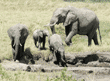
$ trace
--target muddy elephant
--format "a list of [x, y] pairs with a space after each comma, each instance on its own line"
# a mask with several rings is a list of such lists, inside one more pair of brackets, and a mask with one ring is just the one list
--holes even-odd
[[60, 66], [68, 66], [66, 65], [65, 54], [65, 50], [63, 45], [62, 40], [60, 36], [61, 35], [55, 34], [53, 34], [49, 39], [49, 41], [48, 39], [50, 51], [52, 51], [54, 60], [54, 63], [56, 63]]
[[[43, 49], [45, 49], [46, 37], [46, 36], [49, 37], [49, 31], [46, 29], [42, 30], [38, 29], [33, 32], [33, 37], [34, 43], [37, 48], [39, 48], [40, 51], [41, 47], [41, 42], [43, 45]], [[38, 41], [38, 45], [37, 47], [37, 43]]]
[[98, 27], [100, 38], [101, 41], [101, 37], [99, 25], [99, 20], [95, 13], [92, 11], [86, 8], [77, 8], [69, 6], [64, 8], [59, 8], [55, 10], [49, 24], [45, 25], [46, 26], [50, 26], [51, 30], [53, 34], [56, 33], [55, 30], [54, 25], [56, 24], [63, 23], [64, 27], [65, 27], [65, 31], [66, 37], [65, 42], [67, 45], [71, 45], [72, 41], [71, 40], [73, 36], [77, 34], [82, 35], [87, 35], [88, 37], [88, 46], [92, 45], [91, 44], [92, 38], [93, 40], [95, 44], [95, 45], [99, 45], [97, 37], [97, 33], [96, 31]]
[[25, 42], [27, 38], [29, 33], [28, 29], [25, 25], [19, 24], [16, 25], [11, 27], [10, 27], [7, 32], [9, 37], [10, 37], [11, 41], [12, 50], [13, 54], [13, 57], [14, 61], [19, 60], [21, 60], [19, 59], [23, 56], [24, 50], [24, 48]]

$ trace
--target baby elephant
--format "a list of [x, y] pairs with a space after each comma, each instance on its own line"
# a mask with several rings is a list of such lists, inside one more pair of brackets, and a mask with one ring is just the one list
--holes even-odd
[[[34, 43], [37, 48], [39, 48], [40, 51], [41, 47], [41, 43], [43, 43], [43, 49], [45, 49], [46, 36], [50, 37], [49, 36], [49, 34], [48, 30], [45, 29], [43, 30], [38, 29], [34, 31], [33, 36]], [[37, 47], [37, 43], [38, 41], [38, 45]]]
[[49, 39], [48, 41], [49, 43], [50, 51], [54, 52], [53, 53], [54, 59], [55, 60], [54, 63], [58, 63], [60, 67], [61, 66], [65, 67], [66, 66], [67, 67], [65, 60], [65, 52], [64, 48], [61, 37], [59, 37], [61, 36], [57, 34], [53, 34]]

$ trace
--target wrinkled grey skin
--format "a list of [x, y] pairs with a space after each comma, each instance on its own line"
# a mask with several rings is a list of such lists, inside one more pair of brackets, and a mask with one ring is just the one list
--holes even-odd
[[53, 53], [54, 58], [54, 62], [58, 63], [60, 67], [61, 66], [68, 66], [66, 65], [65, 56], [65, 50], [63, 45], [62, 40], [60, 36], [60, 35], [57, 34], [53, 34], [49, 39], [49, 41], [48, 39], [50, 49]]
[[11, 41], [12, 50], [13, 54], [13, 57], [14, 61], [19, 60], [21, 60], [19, 59], [23, 56], [24, 50], [24, 48], [25, 42], [29, 33], [28, 29], [25, 25], [19, 24], [18, 24], [14, 26], [9, 28], [7, 32], [9, 37], [10, 37]]
[[[48, 30], [45, 29], [43, 30], [38, 29], [33, 32], [33, 37], [34, 43], [37, 48], [39, 48], [39, 51], [41, 47], [41, 43], [43, 43], [43, 49], [45, 49], [46, 37], [46, 36], [49, 37], [49, 33]], [[38, 41], [38, 45], [37, 47], [37, 43]]]
[[81, 8], [81, 9], [69, 6], [70, 7], [60, 8], [56, 9], [54, 12], [49, 24], [45, 26], [50, 26], [52, 33], [53, 35], [55, 32], [55, 30], [54, 25], [56, 24], [63, 23], [63, 24], [65, 28], [66, 38], [65, 42], [68, 46], [69, 45], [72, 43], [71, 40], [73, 36], [77, 34], [82, 35], [87, 35], [88, 37], [88, 46], [92, 45], [91, 44], [92, 38], [93, 40], [95, 44], [95, 45], [99, 45], [97, 37], [97, 33], [96, 31], [98, 27], [100, 38], [101, 41], [101, 38], [99, 26], [99, 20], [94, 12], [90, 10], [85, 8]]

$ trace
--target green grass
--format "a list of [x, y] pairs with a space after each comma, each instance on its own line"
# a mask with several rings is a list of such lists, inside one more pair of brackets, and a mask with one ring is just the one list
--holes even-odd
[[[96, 47], [92, 41], [92, 46], [88, 47], [88, 40], [86, 36], [77, 35], [73, 37], [72, 42], [73, 40], [73, 45], [70, 47], [66, 46], [65, 41], [64, 43], [65, 37], [65, 30], [62, 24], [58, 25], [55, 26], [56, 32], [61, 35], [65, 48], [65, 52], [78, 53], [78, 52], [99, 51], [109, 51], [110, 49], [110, 10], [110, 2], [98, 2], [96, 3], [92, 1], [88, 0], [87, 0], [84, 2], [77, 1], [75, 2], [65, 2], [62, 0], [1, 0], [0, 3], [0, 48], [1, 46], [0, 53], [0, 58], [1, 60], [6, 59], [12, 59], [12, 55], [11, 42], [8, 36], [7, 31], [10, 27], [15, 25], [19, 23], [24, 24], [29, 28], [30, 34], [27, 39], [26, 41], [25, 48], [26, 48], [30, 47], [32, 54], [36, 54], [40, 52], [41, 53], [45, 54], [45, 55], [50, 53], [49, 49], [48, 48], [48, 42], [46, 42], [46, 46], [47, 50], [40, 51], [39, 52], [37, 48], [35, 48], [34, 43], [32, 37], [34, 30], [39, 29], [48, 29], [51, 35], [51, 31], [49, 27], [44, 27], [44, 25], [48, 24], [52, 16], [53, 12], [56, 8], [63, 7], [65, 7], [69, 5], [72, 6], [79, 8], [85, 7], [94, 11], [98, 17], [100, 21], [100, 27], [102, 38], [102, 44], [100, 43], [100, 39], [99, 41], [100, 45]], [[19, 72], [13, 72], [7, 71], [9, 72], [3, 71], [3, 72], [5, 76], [2, 79], [0, 76], [0, 80], [5, 81], [9, 80], [10, 81], [14, 79], [16, 81], [21, 81], [19, 80], [26, 76], [27, 76], [26, 81], [31, 81], [29, 80], [36, 81], [37, 81], [36, 75], [37, 77], [38, 73]], [[16, 75], [17, 77], [12, 77]], [[99, 40], [99, 36], [98, 34], [98, 38]], [[2, 73], [0, 70], [0, 74]], [[43, 74], [41, 75], [45, 75], [45, 76], [47, 75]], [[19, 79], [18, 77], [19, 75], [20, 77]], [[11, 76], [10, 74], [11, 72]]]

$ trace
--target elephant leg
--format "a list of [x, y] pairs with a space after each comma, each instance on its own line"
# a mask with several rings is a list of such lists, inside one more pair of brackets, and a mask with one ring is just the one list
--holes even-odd
[[22, 46], [22, 52], [24, 52], [24, 47], [25, 43], [23, 43]]
[[[67, 37], [71, 29], [70, 25], [65, 27], [65, 31], [66, 37]], [[72, 43], [71, 39], [69, 42]]]
[[91, 44], [92, 38], [94, 41], [95, 45], [98, 45], [97, 35], [96, 31], [98, 24], [99, 23], [94, 23], [96, 24], [93, 24], [92, 28], [88, 35], [88, 46], [92, 45]]
[[66, 38], [65, 42], [69, 47], [70, 45], [70, 41], [75, 34], [72, 30]]
[[46, 37], [44, 37], [43, 40], [43, 47], [45, 50], [45, 43]]
[[56, 65], [57, 60], [57, 56], [55, 52], [55, 49], [53, 52], [53, 61]]
[[41, 39], [42, 38], [38, 37], [38, 50], [40, 50], [41, 46]]
[[41, 44], [42, 43], [38, 42], [38, 47], [39, 51], [41, 47]]
[[37, 48], [37, 44], [36, 46], [37, 42], [38, 41], [34, 40], [34, 43]]
[[95, 44], [95, 45], [99, 45], [97, 37], [97, 32], [95, 32], [95, 33], [92, 39], [93, 39], [93, 40]]
[[60, 60], [61, 64], [60, 62], [61, 66], [66, 67], [67, 67], [65, 57], [65, 55], [61, 55]]
[[13, 56], [13, 60], [15, 57], [15, 51], [14, 40], [12, 40], [11, 43]]
[[55, 27], [54, 26], [50, 26], [52, 33], [53, 34], [57, 33], [55, 31]]
[[65, 43], [69, 46], [70, 46], [70, 42], [73, 36], [77, 34], [78, 32], [78, 22], [77, 21], [72, 24], [71, 25], [71, 30], [66, 38]]
[[64, 65], [64, 61], [61, 55], [59, 55], [59, 65], [60, 67], [64, 66], [63, 63]]
[[89, 35], [88, 37], [88, 46], [90, 46], [92, 41], [92, 39]]

